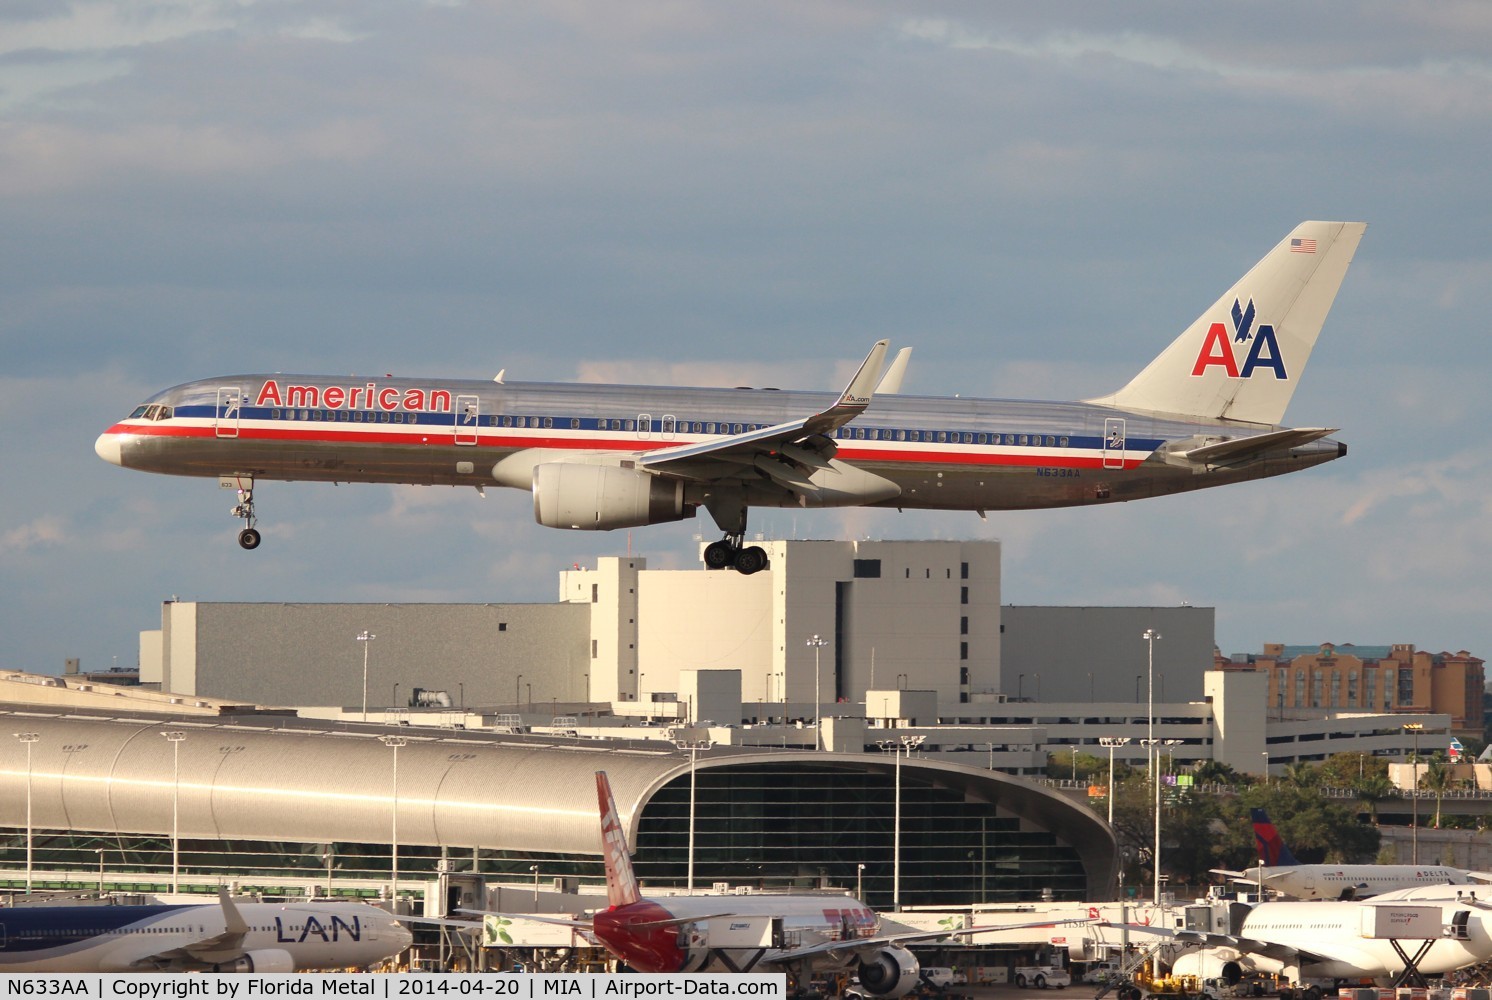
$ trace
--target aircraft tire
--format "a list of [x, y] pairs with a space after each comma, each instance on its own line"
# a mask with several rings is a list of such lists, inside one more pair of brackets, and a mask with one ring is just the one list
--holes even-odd
[[751, 575], [765, 568], [768, 564], [768, 560], [765, 550], [755, 545], [741, 550], [735, 556], [735, 569], [743, 575]]
[[703, 561], [707, 569], [718, 570], [729, 568], [732, 564], [736, 555], [736, 549], [727, 541], [721, 540], [707, 546], [703, 554]]
[[238, 534], [238, 541], [241, 547], [247, 550], [252, 550], [258, 547], [262, 540], [261, 534], [257, 529], [251, 528], [245, 528]]

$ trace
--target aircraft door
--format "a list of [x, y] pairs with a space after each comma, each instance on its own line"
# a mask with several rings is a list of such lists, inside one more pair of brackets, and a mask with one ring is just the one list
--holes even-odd
[[1126, 437], [1125, 418], [1105, 418], [1104, 436], [1102, 451], [1102, 467], [1106, 469], [1122, 469], [1124, 464], [1124, 454], [1126, 446]]
[[637, 434], [639, 438], [645, 440], [650, 438], [652, 434], [652, 419], [650, 414], [646, 413], [640, 413], [637, 418]]
[[473, 395], [457, 395], [454, 431], [454, 444], [459, 445], [476, 445], [480, 417], [479, 396]]
[[666, 414], [661, 417], [660, 424], [660, 435], [664, 441], [669, 441], [674, 440], [676, 431], [677, 422], [675, 416], [671, 414]]
[[242, 396], [240, 387], [229, 387], [225, 386], [218, 389], [214, 424], [216, 438], [238, 438], [239, 424]]

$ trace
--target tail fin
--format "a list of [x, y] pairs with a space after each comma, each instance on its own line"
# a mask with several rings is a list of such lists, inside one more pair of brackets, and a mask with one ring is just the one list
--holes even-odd
[[641, 897], [630, 859], [625, 831], [621, 824], [606, 772], [598, 770], [596, 777], [601, 825], [601, 835], [606, 874], [609, 906], [615, 907], [637, 902]]
[[1266, 866], [1297, 866], [1301, 864], [1292, 853], [1263, 809], [1251, 809], [1251, 817], [1259, 856]]
[[1272, 425], [1280, 423], [1367, 224], [1307, 221], [1300, 224], [1122, 390], [1088, 402], [1130, 410], [1208, 419], [1221, 418]]

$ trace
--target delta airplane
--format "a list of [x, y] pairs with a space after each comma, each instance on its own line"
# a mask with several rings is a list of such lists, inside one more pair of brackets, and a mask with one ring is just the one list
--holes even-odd
[[1461, 885], [1492, 882], [1492, 874], [1438, 865], [1386, 865], [1352, 864], [1341, 865], [1303, 864], [1293, 855], [1264, 810], [1252, 808], [1251, 815], [1261, 865], [1247, 872], [1214, 869], [1214, 873], [1228, 876], [1236, 881], [1250, 883], [1295, 899], [1307, 900], [1363, 898], [1397, 890], [1440, 885]]
[[281, 973], [371, 966], [399, 954], [411, 945], [412, 934], [385, 911], [363, 903], [321, 903], [299, 904], [235, 903], [224, 888], [219, 890], [219, 904], [24, 906], [0, 909], [0, 973], [65, 972], [240, 972]]
[[1280, 475], [1341, 458], [1347, 447], [1329, 437], [1336, 428], [1289, 428], [1280, 424], [1364, 230], [1362, 223], [1312, 221], [1301, 223], [1128, 384], [1108, 395], [1076, 403], [901, 395], [905, 351], [881, 378], [888, 342], [878, 341], [840, 395], [801, 391], [532, 383], [426, 378], [240, 374], [186, 383], [154, 395], [97, 438], [96, 453], [114, 465], [158, 473], [211, 477], [238, 491], [239, 543], [248, 550], [260, 545], [253, 488], [264, 479], [514, 488], [532, 493], [536, 522], [555, 529], [608, 530], [682, 520], [705, 508], [725, 536], [703, 552], [707, 567], [753, 573], [767, 565], [764, 549], [743, 546], [749, 507], [861, 507], [954, 510], [1030, 509], [1113, 503]]
[[[1492, 959], [1492, 936], [1489, 932], [1487, 910], [1461, 899], [1417, 899], [1398, 901], [1295, 901], [1262, 903], [1253, 907], [1232, 934], [1127, 924], [1129, 934], [1164, 936], [1177, 944], [1200, 949], [1181, 955], [1172, 964], [1173, 974], [1219, 979], [1233, 985], [1247, 972], [1286, 976], [1297, 983], [1304, 979], [1397, 979], [1412, 967], [1421, 974], [1439, 975]], [[1419, 947], [1412, 959], [1404, 949], [1405, 943]], [[1403, 935], [1398, 938], [1374, 936], [1384, 930]]]
[[[649, 897], [642, 895], [631, 864], [629, 845], [605, 771], [595, 772], [609, 906], [581, 920], [522, 913], [524, 919], [576, 927], [636, 971], [647, 973], [704, 973], [785, 972], [793, 982], [806, 983], [811, 973], [847, 972], [859, 975], [861, 992], [869, 997], [903, 997], [922, 982], [920, 963], [904, 944], [975, 934], [995, 929], [984, 926], [949, 931], [887, 930], [876, 912], [858, 899], [841, 893], [729, 895], [709, 894]], [[1085, 919], [1002, 925], [1000, 929], [1094, 922]], [[471, 922], [417, 918], [430, 922], [472, 927]]]

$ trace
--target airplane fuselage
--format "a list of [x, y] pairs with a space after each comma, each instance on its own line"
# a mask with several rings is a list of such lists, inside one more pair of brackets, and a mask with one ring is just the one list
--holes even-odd
[[[129, 469], [192, 476], [243, 476], [263, 480], [393, 483], [531, 489], [534, 466], [544, 462], [607, 464], [660, 449], [705, 443], [778, 423], [831, 404], [833, 394], [763, 389], [722, 389], [283, 375], [238, 375], [192, 382], [159, 393], [99, 437], [98, 454]], [[859, 505], [947, 510], [1028, 509], [1120, 502], [1282, 474], [1336, 459], [1346, 448], [1331, 438], [1253, 456], [1230, 465], [1202, 466], [1165, 460], [1167, 445], [1253, 436], [1275, 428], [1229, 421], [1168, 419], [1091, 404], [945, 397], [878, 396], [863, 416], [831, 433], [838, 458], [895, 486], [864, 493], [799, 496], [801, 506]], [[752, 505], [782, 505], [782, 491], [753, 492], [750, 480], [742, 484]], [[702, 489], [686, 483], [684, 501], [692, 506], [706, 501]]]
[[[732, 972], [761, 971], [776, 966], [770, 956], [830, 941], [846, 941], [873, 936], [880, 925], [876, 913], [859, 901], [843, 894], [815, 895], [700, 895], [651, 898], [597, 912], [592, 919], [595, 934], [609, 949], [638, 971], [664, 973]], [[837, 959], [828, 953], [818, 957], [814, 967], [841, 967], [852, 964], [855, 956], [847, 952]]]
[[1269, 889], [1300, 900], [1332, 900], [1341, 898], [1346, 894], [1361, 898], [1397, 890], [1433, 886], [1473, 884], [1476, 880], [1465, 870], [1440, 866], [1388, 865], [1301, 865], [1263, 868], [1264, 885]]
[[249, 926], [241, 941], [230, 946], [198, 948], [201, 943], [226, 932], [224, 910], [213, 904], [125, 906], [21, 906], [0, 910], [0, 973], [65, 972], [243, 971], [282, 972], [369, 966], [397, 954], [410, 944], [410, 933], [385, 912], [363, 904], [335, 903], [303, 905], [242, 903], [235, 907]]

